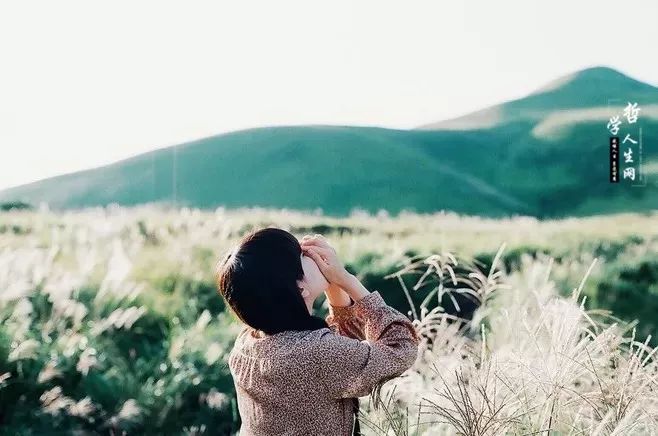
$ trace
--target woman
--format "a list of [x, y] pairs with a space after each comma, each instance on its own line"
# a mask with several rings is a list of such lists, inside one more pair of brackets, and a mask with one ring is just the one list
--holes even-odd
[[[335, 251], [321, 235], [305, 236], [300, 243], [291, 233], [271, 227], [249, 233], [217, 266], [217, 285], [225, 301], [244, 324], [229, 355], [229, 367], [234, 380], [242, 424], [239, 436], [303, 435], [347, 436], [360, 433], [355, 415], [358, 410], [358, 397], [367, 395], [382, 383], [399, 375], [412, 366], [416, 358], [419, 338], [413, 325], [406, 316], [386, 304], [378, 292], [369, 292], [354, 275], [347, 272], [339, 260]], [[328, 300], [329, 313], [325, 320], [312, 314], [314, 300], [324, 292]]]

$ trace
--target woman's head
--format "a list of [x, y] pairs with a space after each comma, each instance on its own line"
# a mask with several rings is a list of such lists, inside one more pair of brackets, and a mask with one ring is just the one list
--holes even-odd
[[286, 330], [310, 330], [328, 326], [325, 321], [310, 314], [307, 305], [311, 305], [314, 300], [327, 289], [328, 283], [313, 260], [309, 257], [303, 255], [299, 241], [290, 233], [279, 228], [268, 227], [250, 233], [244, 236], [230, 253], [220, 260], [216, 273], [217, 288], [233, 311], [245, 324], [269, 334], [273, 334]]

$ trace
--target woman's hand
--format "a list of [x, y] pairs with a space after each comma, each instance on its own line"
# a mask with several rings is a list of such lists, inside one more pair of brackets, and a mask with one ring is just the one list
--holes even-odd
[[316, 263], [327, 280], [331, 284], [341, 287], [347, 286], [352, 276], [344, 267], [342, 263], [339, 259], [335, 250], [322, 235], [316, 234], [312, 236], [307, 235], [302, 238], [300, 244], [304, 253], [311, 257]]

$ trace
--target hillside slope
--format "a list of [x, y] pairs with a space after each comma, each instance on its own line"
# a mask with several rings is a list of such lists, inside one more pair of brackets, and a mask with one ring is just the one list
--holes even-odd
[[[311, 210], [321, 208], [326, 214], [343, 215], [358, 207], [374, 212], [383, 208], [394, 214], [404, 209], [425, 213], [443, 209], [474, 215], [497, 217], [518, 214], [553, 217], [658, 209], [658, 89], [601, 66], [563, 77], [522, 99], [512, 101], [463, 117], [409, 131], [367, 127], [329, 126], [271, 127], [233, 132], [150, 152], [105, 166], [46, 179], [0, 192], [0, 201], [21, 200], [33, 203], [48, 202], [55, 210], [117, 203], [131, 205], [153, 202], [170, 202], [202, 208], [252, 206], [264, 206]], [[639, 102], [643, 138], [643, 159], [649, 172], [646, 187], [630, 187], [630, 183], [608, 184], [608, 133], [605, 126], [611, 110], [606, 103], [609, 94]], [[614, 102], [614, 106], [623, 108], [624, 102]]]

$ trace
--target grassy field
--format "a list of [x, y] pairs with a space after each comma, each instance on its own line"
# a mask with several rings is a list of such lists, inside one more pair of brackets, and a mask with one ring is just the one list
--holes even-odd
[[[110, 207], [63, 213], [15, 211], [0, 213], [0, 426], [10, 434], [180, 434], [233, 434], [239, 424], [232, 383], [225, 360], [239, 326], [216, 293], [212, 275], [215, 262], [245, 231], [273, 224], [297, 234], [322, 233], [332, 241], [346, 264], [372, 290], [379, 290], [389, 303], [411, 315], [425, 338], [422, 355], [413, 369], [363, 405], [363, 418], [371, 434], [526, 434], [549, 430], [577, 434], [649, 434], [658, 431], [657, 367], [652, 352], [658, 326], [658, 212], [547, 221], [524, 217], [496, 220], [447, 214], [386, 216], [356, 213], [344, 218], [265, 209], [214, 210]], [[315, 309], [322, 315], [327, 312], [321, 300]]]

